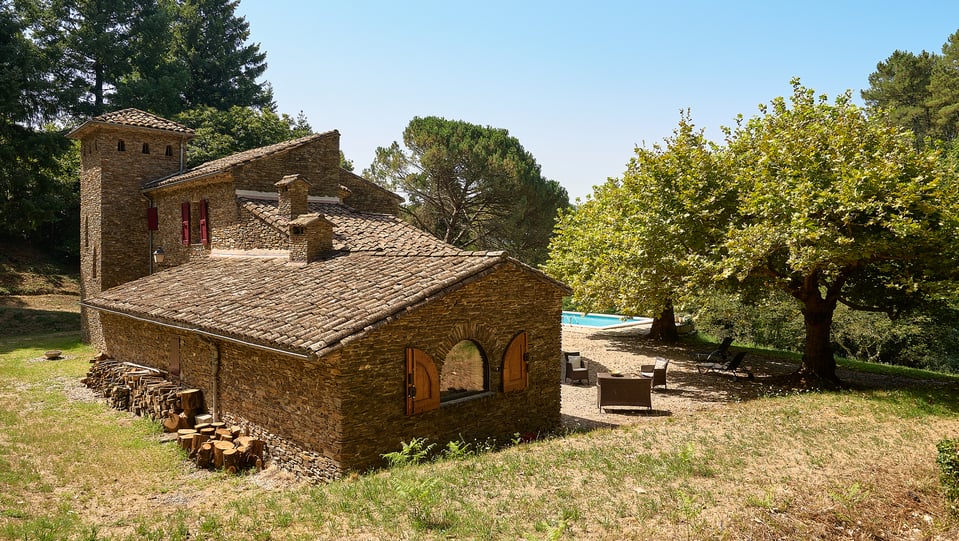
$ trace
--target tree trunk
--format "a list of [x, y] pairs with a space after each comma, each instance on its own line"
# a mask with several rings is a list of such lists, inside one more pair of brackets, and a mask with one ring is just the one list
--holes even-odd
[[673, 307], [670, 302], [660, 315], [654, 318], [650, 332], [651, 338], [665, 342], [676, 342], [679, 338], [678, 330], [675, 324], [675, 315]]
[[811, 295], [804, 300], [803, 312], [806, 337], [804, 351], [799, 373], [830, 381], [836, 381], [836, 365], [830, 339], [833, 314], [835, 306], [831, 306], [817, 295]]

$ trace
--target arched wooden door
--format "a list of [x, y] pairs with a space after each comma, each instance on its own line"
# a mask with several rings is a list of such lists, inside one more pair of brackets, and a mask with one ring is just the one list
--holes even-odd
[[407, 379], [406, 400], [406, 415], [418, 414], [438, 408], [440, 403], [440, 392], [438, 375], [434, 361], [428, 354], [416, 348], [406, 348]]
[[505, 351], [503, 361], [503, 391], [508, 392], [522, 390], [526, 389], [528, 384], [528, 340], [526, 331], [522, 331], [514, 337]]

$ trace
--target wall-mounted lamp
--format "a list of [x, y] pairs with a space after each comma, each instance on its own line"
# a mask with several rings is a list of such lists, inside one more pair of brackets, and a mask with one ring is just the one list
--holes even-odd
[[153, 261], [157, 264], [162, 264], [165, 258], [165, 254], [162, 247], [158, 247], [153, 253]]

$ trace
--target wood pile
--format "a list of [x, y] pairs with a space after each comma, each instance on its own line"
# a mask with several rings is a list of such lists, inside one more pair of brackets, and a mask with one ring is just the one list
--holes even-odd
[[130, 411], [140, 416], [148, 416], [155, 421], [160, 421], [166, 432], [177, 433], [177, 442], [201, 468], [223, 469], [232, 473], [252, 467], [262, 469], [265, 442], [241, 433], [240, 427], [227, 427], [223, 422], [212, 422], [212, 416], [204, 413], [202, 392], [198, 389], [186, 389], [168, 379], [164, 371], [127, 362], [121, 362], [101, 355], [91, 360], [92, 364], [87, 376], [80, 381], [88, 387], [103, 394], [110, 406], [116, 409]]
[[167, 417], [169, 413], [181, 411], [179, 392], [183, 390], [179, 385], [168, 380], [164, 371], [129, 363], [106, 358], [98, 361], [89, 370], [87, 376], [81, 380], [83, 384], [102, 393], [112, 408], [129, 411], [141, 416], [148, 416], [155, 421]]
[[178, 444], [196, 463], [199, 468], [207, 468], [222, 469], [230, 473], [235, 473], [244, 469], [253, 468], [262, 469], [263, 461], [264, 441], [243, 434], [239, 426], [226, 427], [222, 422], [196, 424], [194, 428], [178, 429]]

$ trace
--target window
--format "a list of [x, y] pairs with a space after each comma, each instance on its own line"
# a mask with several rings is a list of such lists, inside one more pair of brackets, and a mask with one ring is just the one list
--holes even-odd
[[165, 156], [169, 156], [167, 157], [173, 156], [173, 149], [172, 145], [167, 145], [165, 151]]
[[98, 252], [95, 246], [93, 250], [92, 263], [92, 278], [97, 278], [98, 257]]
[[456, 344], [446, 356], [439, 375], [441, 402], [447, 402], [471, 396], [488, 390], [488, 372], [485, 357], [478, 344], [470, 340], [463, 340]]
[[149, 154], [150, 152], [149, 144], [145, 142], [142, 146], [142, 153], [145, 154]]
[[208, 200], [204, 199], [199, 201], [199, 235], [201, 244], [205, 245], [209, 244], [208, 212]]
[[125, 151], [125, 144], [124, 140], [120, 139], [122, 140], [118, 140], [117, 147], [117, 151], [121, 152]]
[[183, 202], [181, 205], [181, 241], [184, 246], [189, 246], [191, 238], [190, 202]]

